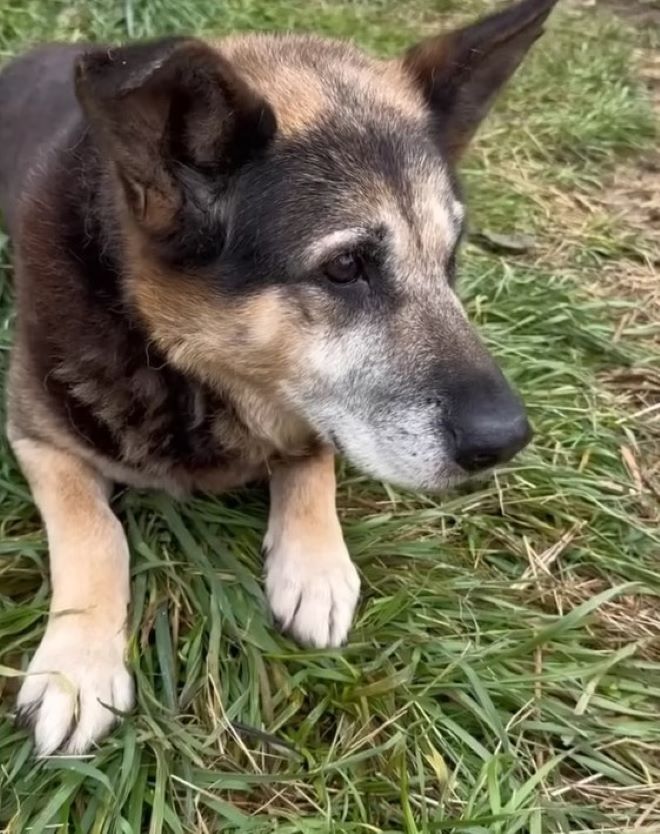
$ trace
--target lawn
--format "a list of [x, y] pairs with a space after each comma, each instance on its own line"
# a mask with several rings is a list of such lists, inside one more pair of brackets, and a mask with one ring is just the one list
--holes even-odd
[[[538, 46], [484, 127], [462, 171], [471, 206], [471, 232], [461, 259], [460, 293], [510, 376], [524, 393], [537, 434], [532, 447], [493, 480], [441, 499], [399, 492], [342, 467], [339, 502], [346, 538], [363, 580], [364, 594], [349, 645], [341, 651], [303, 651], [271, 628], [260, 582], [267, 495], [260, 489], [181, 503], [156, 493], [120, 492], [115, 505], [128, 531], [133, 557], [130, 663], [138, 685], [138, 707], [92, 757], [34, 760], [29, 737], [10, 720], [19, 676], [44, 632], [49, 594], [47, 548], [38, 516], [3, 437], [0, 446], [0, 826], [10, 834], [53, 831], [121, 834], [203, 832], [463, 832], [467, 834], [660, 832], [660, 310], [657, 194], [649, 183], [659, 183], [652, 95], [646, 84], [660, 40], [647, 22], [659, 20], [652, 1], [629, 2], [640, 14], [620, 16], [615, 4], [563, 0]], [[215, 34], [238, 29], [305, 29], [352, 37], [375, 52], [393, 53], [423, 35], [493, 4], [484, 0], [41, 0], [4, 0], [0, 13], [0, 62], [39, 39], [123, 39], [174, 31]], [[11, 252], [0, 232], [0, 353], [4, 369], [11, 342]]]

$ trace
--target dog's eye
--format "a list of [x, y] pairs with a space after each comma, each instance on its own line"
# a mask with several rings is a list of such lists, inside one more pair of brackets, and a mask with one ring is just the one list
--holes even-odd
[[363, 264], [361, 259], [356, 253], [345, 252], [335, 257], [324, 265], [324, 273], [327, 278], [333, 282], [339, 284], [346, 284], [355, 282], [362, 277], [364, 273]]

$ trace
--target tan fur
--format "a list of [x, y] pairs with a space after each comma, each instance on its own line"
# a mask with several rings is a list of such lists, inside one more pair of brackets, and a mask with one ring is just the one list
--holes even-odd
[[128, 547], [121, 525], [108, 505], [109, 483], [88, 464], [73, 455], [43, 443], [25, 439], [13, 439], [12, 445], [44, 521], [48, 535], [52, 589], [51, 617], [68, 616], [80, 618], [82, 628], [114, 632], [124, 628], [129, 597], [128, 566]]
[[[134, 268], [140, 275], [133, 288], [136, 305], [149, 326], [153, 340], [180, 369], [187, 371], [193, 370], [211, 383], [225, 373], [269, 387], [286, 372], [289, 360], [288, 351], [292, 336], [288, 326], [290, 306], [285, 303], [280, 290], [274, 288], [255, 297], [234, 302], [222, 300], [196, 282], [186, 286], [186, 279], [175, 274], [169, 275], [144, 262]], [[254, 365], [254, 355], [260, 355], [260, 364]]]
[[[133, 236], [132, 280], [128, 285], [136, 306], [147, 323], [153, 340], [175, 366], [186, 372], [192, 372], [213, 387], [221, 386], [222, 393], [231, 394], [233, 404], [243, 420], [263, 446], [252, 444], [252, 457], [264, 460], [275, 451], [298, 454], [313, 444], [314, 434], [306, 424], [289, 411], [280, 391], [280, 384], [294, 375], [304, 352], [304, 327], [300, 316], [287, 300], [285, 290], [276, 288], [262, 292], [255, 297], [233, 301], [222, 299], [198, 281], [188, 284], [185, 275], [166, 272], [143, 256], [140, 239]], [[244, 436], [237, 436], [233, 445], [230, 437], [222, 440], [230, 446], [246, 445]]]
[[[420, 118], [423, 111], [423, 101], [419, 91], [400, 61], [375, 59], [358, 50], [348, 42], [333, 40], [334, 52], [328, 51], [328, 40], [308, 35], [287, 35], [279, 36], [251, 34], [220, 39], [211, 43], [231, 60], [241, 74], [274, 108], [280, 133], [285, 136], [305, 130], [318, 123], [332, 101], [326, 78], [337, 77], [347, 86], [356, 90], [367, 100], [386, 102], [408, 117]], [[322, 53], [324, 64], [323, 71], [314, 65], [314, 57]]]
[[334, 454], [329, 450], [324, 450], [315, 456], [274, 468], [270, 479], [271, 503], [269, 523], [285, 532], [288, 540], [302, 539], [309, 546], [308, 553], [312, 559], [314, 552], [326, 546], [328, 541], [341, 534], [335, 506], [336, 482], [334, 464]]
[[306, 129], [317, 121], [328, 104], [327, 91], [318, 75], [302, 67], [293, 67], [280, 62], [275, 55], [271, 56], [274, 60], [264, 62], [263, 52], [258, 47], [257, 39], [250, 38], [218, 42], [218, 47], [230, 56], [240, 60], [243, 74], [247, 81], [260, 91], [274, 109], [277, 117], [279, 131], [285, 136]]

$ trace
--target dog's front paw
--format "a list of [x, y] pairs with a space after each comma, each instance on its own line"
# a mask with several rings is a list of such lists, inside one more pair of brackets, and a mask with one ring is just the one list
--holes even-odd
[[109, 731], [117, 719], [114, 709], [124, 713], [133, 706], [133, 681], [124, 664], [125, 639], [122, 632], [105, 634], [95, 629], [87, 629], [83, 621], [75, 615], [65, 615], [50, 622], [43, 639], [28, 669], [28, 675], [19, 693], [17, 704], [17, 719], [33, 729], [36, 750], [39, 755], [48, 755], [58, 751], [71, 754], [79, 754], [87, 751]]
[[343, 541], [336, 542], [332, 547], [283, 541], [270, 543], [267, 537], [266, 546], [266, 590], [272, 612], [282, 628], [301, 643], [317, 647], [339, 646], [346, 640], [359, 597], [360, 583], [357, 571], [349, 556]]

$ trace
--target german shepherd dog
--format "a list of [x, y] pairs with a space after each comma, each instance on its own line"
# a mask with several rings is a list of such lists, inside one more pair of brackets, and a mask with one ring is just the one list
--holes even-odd
[[522, 0], [472, 25], [425, 40], [397, 59], [377, 60], [345, 42], [298, 35], [249, 35], [214, 41], [176, 37], [122, 46], [48, 44], [35, 48], [7, 65], [0, 75], [0, 206], [11, 236], [15, 261], [17, 321], [8, 382], [8, 437], [44, 522], [49, 542], [52, 601], [47, 629], [18, 696], [18, 714], [33, 730], [38, 754], [79, 753], [90, 749], [133, 704], [133, 682], [124, 662], [129, 584], [129, 552], [125, 534], [108, 501], [114, 483], [174, 491], [219, 491], [268, 478], [271, 500], [265, 543], [265, 588], [274, 618], [300, 642], [318, 647], [340, 646], [347, 637], [359, 594], [359, 577], [345, 546], [335, 508], [335, 453], [373, 477], [417, 490], [439, 491], [512, 458], [529, 440], [532, 432], [523, 406], [469, 323], [454, 290], [456, 255], [465, 219], [453, 168], [497, 95], [539, 35], [556, 0]]

